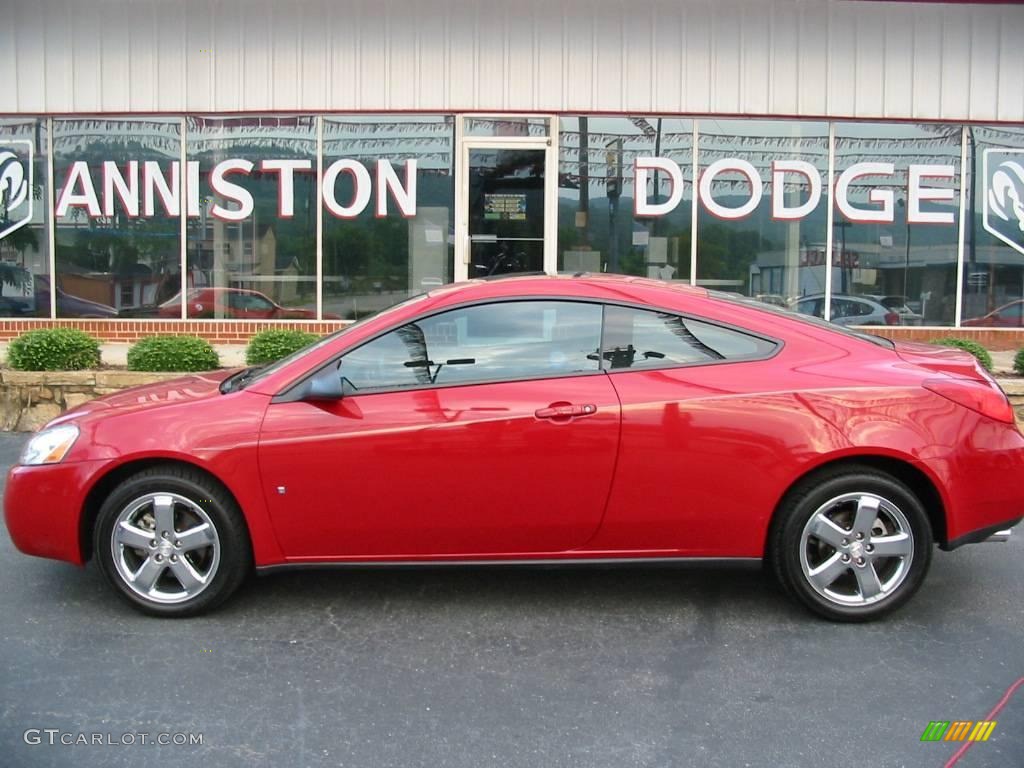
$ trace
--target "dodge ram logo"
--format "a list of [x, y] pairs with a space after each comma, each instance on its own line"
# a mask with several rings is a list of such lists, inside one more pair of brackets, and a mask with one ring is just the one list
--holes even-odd
[[983, 156], [984, 176], [983, 202], [984, 210], [983, 225], [986, 230], [1019, 252], [1024, 253], [1024, 150], [988, 149]]
[[8, 141], [0, 145], [0, 238], [28, 224], [32, 217], [33, 195], [33, 168], [32, 145], [31, 141]]

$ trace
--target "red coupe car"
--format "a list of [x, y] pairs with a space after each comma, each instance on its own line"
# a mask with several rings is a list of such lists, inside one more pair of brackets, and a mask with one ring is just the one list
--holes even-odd
[[92, 556], [118, 593], [149, 614], [180, 616], [210, 608], [230, 595], [253, 569], [336, 564], [649, 561], [687, 559], [764, 559], [787, 590], [811, 610], [836, 621], [873, 619], [906, 602], [924, 580], [933, 551], [987, 539], [1022, 520], [1024, 442], [1004, 393], [970, 356], [957, 350], [902, 344], [856, 333], [773, 307], [650, 280], [603, 276], [515, 277], [443, 287], [359, 322], [269, 367], [185, 378], [103, 397], [65, 413], [33, 437], [9, 475], [4, 503], [11, 538], [23, 552], [83, 564]]
[[986, 315], [979, 317], [964, 319], [962, 324], [966, 326], [993, 327], [1009, 327], [1018, 328], [1024, 326], [1024, 299], [1019, 299], [1001, 306]]
[[[271, 319], [317, 319], [315, 310], [300, 308], [287, 308], [279, 305], [260, 292], [243, 289], [220, 287], [192, 288], [186, 295], [186, 313], [189, 318]], [[158, 306], [158, 316], [163, 317], [176, 318], [180, 317], [181, 298], [180, 293]], [[325, 314], [323, 319], [340, 319], [339, 315]]]

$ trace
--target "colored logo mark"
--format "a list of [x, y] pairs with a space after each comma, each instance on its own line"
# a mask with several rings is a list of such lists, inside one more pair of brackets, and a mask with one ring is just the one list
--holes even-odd
[[970, 741], [974, 742], [987, 741], [997, 725], [997, 721], [930, 721], [919, 740], [924, 741]]

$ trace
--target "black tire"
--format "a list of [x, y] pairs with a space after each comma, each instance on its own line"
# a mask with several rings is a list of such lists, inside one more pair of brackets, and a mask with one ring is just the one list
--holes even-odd
[[[167, 464], [144, 469], [120, 483], [102, 503], [94, 529], [94, 551], [101, 571], [118, 593], [137, 609], [154, 616], [181, 617], [196, 615], [214, 608], [236, 591], [253, 569], [252, 549], [243, 513], [225, 488], [198, 470], [183, 465]], [[126, 573], [146, 565], [153, 571], [162, 568], [153, 585], [155, 597], [147, 597], [129, 583]], [[114, 529], [120, 518], [132, 526], [129, 531], [141, 530], [154, 537], [147, 548], [144, 543], [137, 546], [114, 541]], [[169, 507], [173, 530], [165, 543], [156, 528], [158, 502], [163, 510]], [[205, 567], [208, 578], [193, 585], [194, 594], [189, 594], [189, 587], [171, 569], [184, 567], [187, 558], [188, 572], [202, 575]], [[210, 527], [216, 538], [191, 550], [175, 547], [176, 543], [187, 547], [199, 537], [185, 534], [198, 530], [204, 538], [211, 538]], [[154, 529], [147, 528], [147, 513], [154, 522]], [[175, 583], [179, 589], [176, 598], [173, 593]], [[149, 505], [143, 500], [152, 495]]]
[[[770, 534], [766, 555], [776, 578], [790, 596], [818, 615], [833, 621], [860, 622], [878, 619], [905, 604], [923, 583], [930, 564], [934, 541], [929, 519], [919, 499], [906, 485], [890, 475], [866, 466], [852, 465], [822, 471], [801, 482], [788, 493], [777, 512]], [[869, 530], [878, 531], [858, 540], [852, 521], [863, 505], [865, 521], [870, 516], [872, 505], [878, 503], [877, 517]], [[878, 554], [884, 540], [894, 547], [906, 548], [904, 533], [909, 536], [911, 552], [888, 558]], [[832, 545], [816, 535], [817, 529], [829, 538], [849, 533]], [[822, 526], [819, 512], [836, 524], [836, 528]], [[811, 575], [818, 569], [821, 574], [818, 588], [812, 583]], [[873, 585], [863, 590], [863, 585], [879, 584], [881, 591], [872, 596]], [[838, 572], [836, 580], [822, 586], [823, 581]], [[845, 520], [851, 521], [847, 532]], [[858, 498], [840, 501], [848, 496]]]

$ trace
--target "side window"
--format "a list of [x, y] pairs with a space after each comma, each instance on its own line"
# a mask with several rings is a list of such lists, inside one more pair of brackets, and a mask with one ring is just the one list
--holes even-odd
[[229, 305], [231, 308], [245, 311], [266, 311], [272, 308], [271, 302], [257, 295], [244, 293], [229, 293]]
[[606, 311], [603, 355], [607, 367], [613, 369], [638, 369], [703, 363], [727, 360], [746, 360], [766, 357], [774, 351], [776, 343], [739, 331], [666, 313], [611, 306]]
[[875, 309], [872, 305], [864, 301], [854, 300], [850, 300], [853, 307], [850, 314], [856, 316], [866, 316], [874, 313]]
[[804, 299], [797, 302], [794, 309], [799, 313], [810, 316], [823, 317], [823, 299]]
[[848, 300], [840, 299], [833, 297], [831, 308], [831, 312], [833, 319], [838, 318], [844, 318], [854, 316], [856, 312], [854, 303]]
[[480, 305], [453, 310], [405, 325], [345, 355], [339, 370], [348, 388], [357, 391], [371, 391], [433, 385], [441, 386], [476, 382], [570, 375], [598, 370], [602, 310], [600, 305], [557, 301], [524, 301]]

